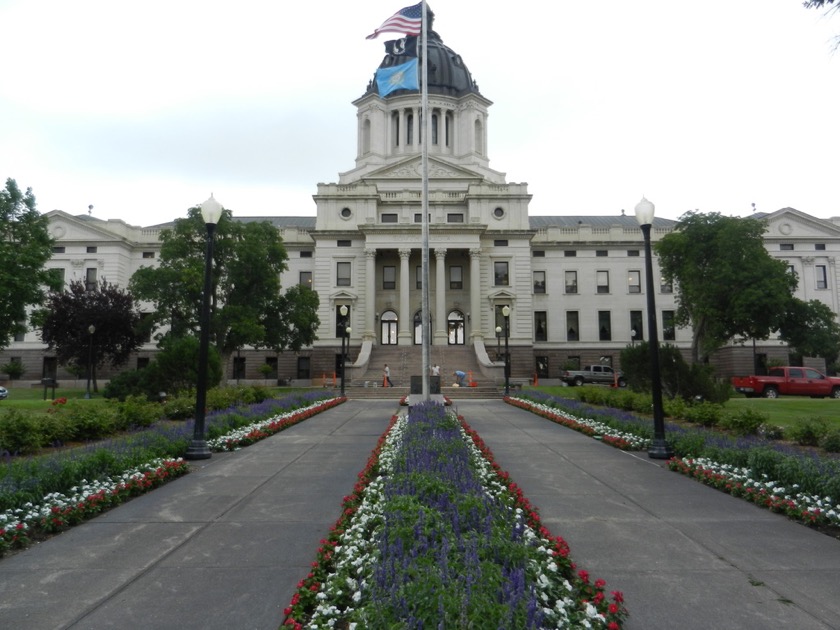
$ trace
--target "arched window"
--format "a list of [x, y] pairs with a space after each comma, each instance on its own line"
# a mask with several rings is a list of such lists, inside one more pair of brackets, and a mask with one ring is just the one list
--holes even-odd
[[484, 133], [482, 121], [477, 119], [474, 124], [474, 149], [477, 154], [483, 155], [485, 151], [484, 146]]
[[[423, 335], [421, 310], [415, 312], [413, 320], [414, 326], [414, 345], [421, 345], [423, 342]], [[430, 316], [429, 325], [430, 332], [432, 329], [432, 319]], [[430, 335], [430, 344], [433, 344], [433, 336]]]
[[396, 345], [398, 336], [398, 316], [393, 310], [383, 312], [380, 318], [380, 343], [383, 345]]
[[366, 154], [370, 152], [370, 147], [371, 125], [370, 119], [365, 119], [363, 124], [362, 135], [362, 153]]
[[447, 315], [447, 327], [448, 341], [449, 345], [465, 345], [465, 319], [463, 313], [454, 309]]

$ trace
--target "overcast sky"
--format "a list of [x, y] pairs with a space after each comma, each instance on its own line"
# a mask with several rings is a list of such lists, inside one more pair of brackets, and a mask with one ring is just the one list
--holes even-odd
[[[384, 54], [383, 42], [399, 35], [364, 38], [409, 0], [290, 2], [286, 0], [146, 0], [142, 3], [107, 0], [0, 0], [0, 177], [33, 189], [42, 213], [55, 209], [98, 217], [144, 226], [174, 220], [213, 193], [225, 206], [241, 216], [314, 215], [317, 182], [337, 182], [338, 174], [356, 166], [356, 111], [351, 102], [362, 95]], [[769, 212], [789, 206], [822, 218], [840, 216], [840, 186], [837, 175], [840, 137], [840, 52], [835, 52], [840, 17], [802, 8], [801, 0], [558, 0], [482, 1], [430, 0], [437, 32], [464, 60], [484, 96], [493, 102], [488, 123], [490, 167], [507, 174], [508, 182], [528, 182], [532, 215], [629, 214], [643, 194], [656, 204], [658, 216], [675, 219], [692, 208], [745, 217], [752, 207]]]

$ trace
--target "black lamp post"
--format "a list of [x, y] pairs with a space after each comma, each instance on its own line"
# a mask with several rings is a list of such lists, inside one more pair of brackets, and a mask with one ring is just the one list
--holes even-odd
[[644, 236], [648, 322], [650, 344], [654, 432], [654, 437], [648, 452], [650, 458], [661, 459], [670, 459], [675, 454], [665, 440], [664, 415], [661, 384], [659, 346], [656, 318], [652, 262], [651, 239], [650, 235], [655, 211], [654, 204], [644, 198], [635, 206], [635, 214]]
[[497, 353], [496, 358], [497, 362], [501, 356], [501, 342], [502, 326], [496, 326], [495, 331], [497, 339]]
[[91, 324], [88, 328], [89, 336], [88, 372], [87, 377], [87, 383], [85, 399], [91, 399], [91, 386], [93, 367], [93, 341], [95, 330], [95, 326]]
[[509, 343], [510, 325], [509, 327], [510, 307], [506, 305], [502, 309], [502, 313], [504, 317], [505, 355], [505, 388], [504, 395], [509, 396], [510, 364]]
[[211, 458], [211, 454], [205, 438], [205, 415], [207, 384], [207, 369], [209, 342], [210, 312], [210, 297], [212, 289], [212, 281], [211, 277], [214, 235], [217, 224], [222, 215], [223, 207], [212, 195], [201, 206], [201, 213], [207, 229], [206, 240], [203, 299], [200, 317], [200, 339], [197, 378], [196, 404], [194, 417], [194, 435], [185, 455], [186, 459], [194, 460]]
[[340, 391], [342, 398], [345, 394], [346, 357], [347, 353], [346, 346], [350, 345], [348, 337], [351, 332], [351, 328], [347, 324], [348, 309], [346, 305], [342, 305], [339, 310], [342, 318], [342, 322], [340, 331], [341, 333], [341, 391]]

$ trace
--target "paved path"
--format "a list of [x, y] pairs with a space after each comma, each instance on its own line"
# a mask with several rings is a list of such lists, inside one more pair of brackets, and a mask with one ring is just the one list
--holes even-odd
[[[387, 401], [351, 401], [253, 446], [196, 463], [194, 472], [31, 549], [0, 560], [0, 627], [19, 630], [132, 628], [157, 629], [241, 629], [276, 630], [297, 583], [307, 573], [319, 542], [338, 517], [342, 497], [349, 492], [397, 405]], [[644, 456], [627, 454], [496, 400], [464, 402], [457, 407], [540, 511], [545, 525], [569, 542], [573, 558], [612, 589], [624, 591], [631, 614], [627, 630], [672, 629], [691, 630], [793, 628], [800, 630], [840, 628], [840, 542], [671, 472]]]

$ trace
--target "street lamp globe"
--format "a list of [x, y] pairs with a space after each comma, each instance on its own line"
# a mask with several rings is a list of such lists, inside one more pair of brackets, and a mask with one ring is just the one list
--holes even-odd
[[222, 204], [217, 201], [211, 192], [211, 196], [201, 204], [201, 211], [202, 217], [206, 225], [217, 225], [222, 215], [223, 208]]
[[653, 203], [648, 200], [643, 196], [640, 202], [635, 206], [635, 215], [638, 222], [641, 226], [652, 225], [655, 212], [655, 207]]

